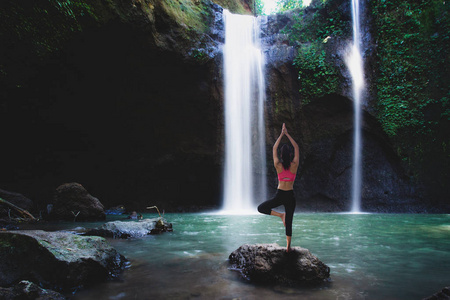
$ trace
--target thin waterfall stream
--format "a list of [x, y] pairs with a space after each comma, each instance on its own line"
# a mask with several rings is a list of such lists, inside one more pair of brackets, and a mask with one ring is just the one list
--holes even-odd
[[222, 212], [230, 214], [243, 214], [255, 212], [255, 195], [265, 198], [265, 148], [264, 105], [265, 97], [264, 62], [259, 40], [259, 28], [257, 19], [252, 16], [236, 15], [224, 10], [225, 30], [225, 43], [223, 51], [224, 59], [224, 75], [225, 97], [224, 103], [225, 119], [225, 163], [224, 174], [223, 207]]
[[346, 59], [346, 63], [352, 78], [352, 85], [354, 108], [354, 136], [353, 159], [352, 182], [352, 205], [351, 212], [356, 213], [361, 212], [361, 196], [362, 174], [362, 147], [361, 124], [362, 120], [361, 112], [362, 94], [364, 87], [364, 80], [363, 61], [361, 53], [361, 45], [360, 14], [359, 0], [352, 0], [353, 38], [353, 42], [350, 48], [349, 54]]

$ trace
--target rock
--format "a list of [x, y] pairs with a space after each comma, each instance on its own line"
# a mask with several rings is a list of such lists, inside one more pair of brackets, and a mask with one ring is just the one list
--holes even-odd
[[105, 209], [105, 214], [108, 215], [121, 215], [126, 213], [126, 210], [124, 205], [117, 205], [119, 206], [112, 207], [106, 210]]
[[[33, 201], [29, 199], [23, 195], [19, 193], [12, 192], [3, 190], [0, 189], [0, 198], [1, 198], [17, 206], [22, 209], [29, 211], [33, 210]], [[9, 207], [5, 206], [4, 208], [0, 203], [0, 218], [7, 217], [9, 217], [8, 214]], [[11, 216], [14, 216], [15, 214], [14, 210], [10, 211]]]
[[55, 193], [53, 207], [48, 217], [53, 220], [68, 220], [87, 221], [104, 220], [106, 217], [102, 203], [96, 198], [90, 195], [86, 189], [80, 183], [67, 183], [58, 187]]
[[140, 213], [139, 215], [136, 211], [134, 211], [126, 218], [135, 220], [142, 219], [143, 219], [143, 217]]
[[309, 252], [309, 250], [301, 247], [294, 247], [291, 252], [287, 253], [286, 249], [276, 244], [261, 244], [251, 245], [245, 244], [230, 254], [229, 261], [232, 265], [231, 269], [240, 271], [241, 275], [245, 278], [255, 283], [268, 284], [277, 284], [291, 286], [309, 286], [319, 284], [325, 282], [329, 278], [330, 272], [330, 268]]
[[423, 299], [424, 300], [446, 300], [450, 299], [450, 287], [445, 287], [439, 292], [432, 295], [428, 297]]
[[150, 234], [159, 234], [165, 232], [169, 232], [173, 231], [171, 223], [168, 223], [164, 220], [160, 218], [153, 219], [147, 219], [136, 221], [116, 221], [108, 222], [104, 224], [99, 228], [92, 229], [83, 234], [89, 236], [93, 235], [97, 236], [117, 238], [127, 238], [131, 237], [138, 238], [143, 237]]
[[88, 286], [98, 282], [117, 277], [124, 267], [126, 259], [112, 247], [102, 237], [85, 237], [66, 232], [49, 232], [38, 230], [27, 231], [20, 230], [12, 232], [0, 232], [0, 286], [8, 286], [20, 280], [29, 280], [35, 282], [44, 288], [59, 290], [67, 290], [80, 286]]
[[9, 288], [4, 288], [0, 287], [0, 298], [5, 300], [22, 299], [28, 299], [51, 300], [62, 300], [67, 299], [63, 295], [57, 292], [48, 289], [44, 289], [40, 287], [34, 283], [29, 281], [23, 280], [14, 286]]
[[[351, 185], [353, 158], [353, 103], [344, 97], [336, 95], [329, 95], [304, 106], [302, 119], [305, 123], [302, 127], [302, 139], [299, 143], [299, 147], [303, 149], [301, 171], [296, 182], [296, 195], [300, 201], [297, 208], [303, 211], [349, 211], [351, 207]], [[406, 177], [401, 162], [391, 147], [388, 137], [384, 134], [379, 124], [370, 114], [363, 112], [362, 117], [362, 136], [363, 142], [362, 175], [364, 182], [361, 193], [362, 210], [368, 212], [424, 212], [417, 203], [420, 203], [419, 192], [411, 183], [410, 179]]]

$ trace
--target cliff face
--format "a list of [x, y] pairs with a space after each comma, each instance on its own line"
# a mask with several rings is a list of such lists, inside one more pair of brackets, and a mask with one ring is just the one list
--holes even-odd
[[[263, 47], [267, 64], [267, 104], [266, 108], [267, 140], [267, 153], [271, 153], [271, 148], [278, 135], [282, 123], [286, 122], [289, 130], [299, 143], [301, 164], [295, 187], [299, 209], [309, 211], [349, 211], [351, 207], [353, 151], [353, 119], [354, 111], [352, 98], [351, 78], [345, 63], [345, 58], [351, 39], [351, 18], [350, 1], [328, 1], [329, 6], [323, 6], [316, 2], [306, 9], [261, 18]], [[377, 98], [375, 94], [376, 88], [376, 47], [371, 34], [371, 16], [368, 10], [368, 2], [362, 1], [362, 36], [366, 86], [363, 101], [363, 113], [362, 134], [363, 138], [362, 159], [362, 210], [376, 212], [411, 212], [440, 211], [425, 202], [426, 188], [420, 183], [412, 181], [401, 160], [395, 150], [395, 146], [383, 130], [376, 117]], [[310, 32], [316, 30], [317, 20], [323, 21], [338, 16], [341, 21], [337, 24], [331, 24], [329, 32], [317, 42]], [[306, 64], [300, 65], [306, 69], [300, 70], [296, 67], [298, 57], [308, 59], [310, 49], [319, 49], [315, 52], [323, 56], [323, 60], [312, 61], [311, 66]], [[269, 184], [274, 192], [277, 184], [273, 169], [269, 170]], [[303, 83], [310, 80], [320, 84], [307, 86]], [[327, 65], [327, 70], [319, 69], [320, 64]], [[330, 80], [334, 75], [337, 79], [336, 84]], [[322, 95], [314, 90], [326, 90]], [[326, 32], [326, 22], [324, 22], [322, 31]], [[316, 79], [326, 72], [324, 79]]]
[[[168, 210], [217, 207], [221, 200], [223, 149], [223, 109], [222, 46], [224, 37], [222, 14], [223, 6], [234, 12], [251, 14], [253, 1], [209, 0], [150, 0], [66, 1], [49, 0], [37, 3], [33, 1], [5, 1], [0, 4], [0, 85], [1, 122], [3, 142], [0, 183], [2, 189], [19, 192], [34, 200], [42, 207], [51, 202], [55, 188], [65, 182], [79, 182], [107, 207], [123, 204], [132, 210], [152, 205]], [[333, 92], [306, 102], [298, 71], [293, 65], [298, 49], [310, 42], [293, 43], [285, 32], [299, 20], [292, 12], [261, 18], [263, 45], [267, 63], [266, 72], [267, 91], [266, 114], [267, 149], [268, 155], [284, 121], [301, 146], [301, 164], [295, 187], [300, 209], [343, 212], [350, 208], [350, 196], [353, 114], [348, 73], [343, 63], [343, 57], [348, 41], [346, 36], [332, 35], [322, 46], [340, 75]], [[366, 97], [363, 129], [364, 143], [363, 211], [423, 211], [421, 186], [410, 182], [391, 143], [373, 116], [376, 98], [369, 88]], [[364, 35], [367, 76], [370, 82], [373, 75], [374, 44], [367, 28]], [[349, 1], [334, 1], [337, 10], [350, 21]], [[314, 5], [304, 12], [304, 22], [312, 22], [312, 15], [327, 14]], [[272, 165], [268, 163], [268, 183], [272, 190], [276, 188]]]
[[[1, 184], [5, 190], [20, 191], [42, 205], [51, 202], [55, 188], [65, 182], [80, 182], [107, 207], [122, 203], [131, 209], [151, 205], [168, 208], [217, 205], [220, 200], [221, 160], [220, 145], [221, 99], [218, 90], [219, 82], [216, 66], [220, 60], [221, 22], [222, 8], [209, 1], [150, 1], [93, 1], [89, 6], [82, 1], [15, 2], [11, 1], [2, 2], [0, 9], [2, 22], [1, 71], [1, 121], [3, 145]], [[241, 2], [227, 1], [242, 9]]]

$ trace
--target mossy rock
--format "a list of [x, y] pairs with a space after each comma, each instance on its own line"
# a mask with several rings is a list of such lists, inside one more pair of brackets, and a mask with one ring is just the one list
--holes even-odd
[[27, 231], [0, 232], [0, 286], [8, 286], [21, 280], [29, 280], [38, 284], [45, 288], [60, 290], [69, 290], [74, 287], [92, 284], [116, 277], [123, 270], [126, 259], [112, 247], [102, 237], [85, 237], [66, 232], [47, 232], [39, 230]]

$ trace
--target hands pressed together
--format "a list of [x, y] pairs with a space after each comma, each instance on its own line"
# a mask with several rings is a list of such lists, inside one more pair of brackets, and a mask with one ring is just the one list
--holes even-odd
[[282, 128], [282, 134], [286, 134], [287, 133], [287, 129], [286, 128], [285, 123], [283, 123]]

